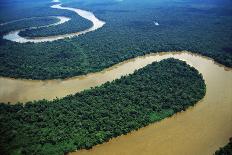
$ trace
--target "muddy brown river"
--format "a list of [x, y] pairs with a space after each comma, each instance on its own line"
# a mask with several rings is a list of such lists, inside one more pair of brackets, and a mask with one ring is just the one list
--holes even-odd
[[212, 60], [189, 52], [184, 51], [182, 52], [175, 52], [152, 54], [147, 55], [128, 60], [113, 66], [100, 72], [88, 74], [84, 76], [79, 76], [63, 80], [47, 80], [43, 81], [35, 80], [26, 80], [6, 78], [0, 78], [0, 102], [12, 102], [13, 104], [18, 101], [23, 102], [34, 100], [45, 99], [51, 100], [57, 97], [60, 98], [87, 89], [91, 87], [98, 86], [108, 81], [111, 81], [125, 75], [132, 73], [137, 69], [139, 69], [155, 61], [159, 61], [168, 58], [174, 58], [186, 61], [189, 64], [197, 69], [202, 74], [207, 86], [206, 96], [198, 103], [184, 112], [178, 113], [171, 117], [138, 130], [125, 135], [114, 138], [108, 142], [97, 146], [90, 150], [81, 150], [70, 154], [73, 155], [85, 155], [89, 154], [94, 155], [176, 155], [211, 155], [220, 147], [226, 144], [232, 135], [232, 70], [216, 63]]

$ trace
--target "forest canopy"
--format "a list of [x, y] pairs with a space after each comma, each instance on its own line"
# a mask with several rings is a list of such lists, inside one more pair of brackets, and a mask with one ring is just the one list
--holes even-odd
[[223, 147], [222, 147], [214, 153], [216, 154], [214, 155], [232, 155], [232, 136], [229, 140], [229, 143]]
[[[126, 0], [122, 2], [113, 2], [109, 0], [81, 0], [77, 1], [64, 2], [63, 6], [78, 8], [93, 12], [97, 18], [106, 22], [102, 28], [95, 31], [75, 38], [62, 40], [46, 43], [39, 43], [35, 44], [31, 43], [21, 44], [4, 40], [3, 41], [2, 36], [6, 31], [2, 32], [7, 26], [1, 26], [0, 31], [1, 35], [0, 44], [0, 75], [7, 77], [33, 79], [43, 79], [66, 78], [98, 71], [128, 59], [145, 54], [166, 51], [179, 51], [186, 50], [209, 57], [224, 65], [232, 67], [232, 9], [229, 4], [230, 0], [195, 0], [193, 1], [185, 0], [181, 3], [177, 1], [170, 0], [160, 1], [146, 0], [142, 1], [136, 0]], [[34, 31], [24, 31], [25, 35], [32, 36], [36, 35], [41, 36], [52, 35], [60, 33], [72, 32], [79, 29], [88, 28], [90, 23], [84, 19], [80, 19], [74, 12], [49, 8], [51, 4], [50, 0], [45, 3], [46, 0], [42, 0], [33, 5], [24, 5], [13, 11], [17, 14], [8, 14], [5, 6], [10, 2], [6, 1], [4, 5], [0, 4], [0, 16], [4, 17], [4, 22], [14, 19], [19, 19], [27, 17], [37, 17], [56, 16], [61, 15], [73, 18], [69, 23], [55, 27], [45, 28]], [[14, 23], [15, 26], [19, 25], [23, 27], [22, 23]], [[18, 6], [10, 7], [14, 10]], [[158, 22], [158, 27], [153, 23]], [[1, 13], [3, 9], [5, 14]]]
[[103, 143], [114, 137], [131, 132], [154, 122], [159, 121], [176, 113], [186, 109], [190, 106], [192, 106], [202, 99], [206, 91], [206, 87], [201, 74], [195, 69], [182, 61], [173, 59], [167, 59], [160, 62], [156, 62], [141, 69], [130, 75], [123, 77], [112, 82], [108, 82], [101, 86], [59, 99], [52, 101], [40, 100], [42, 101], [29, 102], [24, 105], [20, 103], [13, 105], [0, 103], [0, 154], [42, 154], [40, 155], [55, 154], [60, 155], [78, 149], [88, 149], [97, 144]]

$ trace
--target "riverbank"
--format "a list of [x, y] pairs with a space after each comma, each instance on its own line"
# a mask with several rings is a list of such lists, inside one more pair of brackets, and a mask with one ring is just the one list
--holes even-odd
[[[155, 62], [139, 70], [134, 73], [111, 82], [106, 83], [98, 87], [59, 99], [52, 101], [45, 101], [30, 102], [24, 105], [12, 105], [0, 104], [0, 123], [3, 130], [0, 130], [2, 140], [0, 144], [4, 148], [5, 154], [12, 151], [18, 151], [24, 154], [61, 154], [80, 149], [89, 149], [93, 146], [107, 141], [111, 138], [126, 134], [134, 130], [138, 130], [143, 127], [171, 116], [175, 113], [182, 111], [195, 104], [204, 97], [206, 89], [204, 81], [201, 74], [195, 69], [182, 61], [174, 59], [167, 59], [159, 62]], [[14, 124], [14, 130], [10, 127]], [[16, 139], [24, 139], [22, 141]]]
[[158, 123], [153, 124], [132, 133], [113, 139], [109, 142], [101, 145], [99, 145], [88, 151], [84, 150], [76, 152], [75, 154], [129, 154], [169, 154], [188, 154], [193, 155], [197, 154], [202, 155], [212, 154], [221, 146], [225, 145], [231, 136], [232, 126], [232, 115], [230, 109], [232, 109], [232, 98], [231, 94], [232, 90], [232, 74], [231, 69], [216, 63], [211, 59], [184, 51], [186, 52], [162, 53], [145, 55], [145, 56], [136, 58], [123, 62], [97, 73], [93, 73], [86, 75], [63, 80], [47, 80], [43, 81], [35, 80], [24, 80], [5, 78], [0, 78], [1, 87], [0, 91], [2, 102], [13, 101], [11, 102], [36, 100], [44, 98], [52, 100], [56, 97], [61, 98], [67, 95], [82, 91], [82, 90], [101, 85], [103, 83], [117, 79], [124, 75], [132, 73], [136, 70], [145, 66], [155, 61], [158, 61], [169, 58], [174, 58], [186, 61], [189, 64], [198, 70], [202, 74], [206, 84], [207, 90], [206, 95], [200, 103], [184, 112], [179, 113], [170, 118], [164, 120]]
[[[51, 8], [58, 9], [67, 10], [75, 12], [78, 15], [92, 22], [93, 25], [89, 28], [85, 30], [78, 32], [60, 35], [51, 36], [41, 37], [32, 37], [34, 38], [27, 37], [23, 37], [19, 35], [21, 31], [23, 31], [26, 29], [12, 31], [7, 34], [3, 36], [3, 39], [19, 43], [26, 43], [30, 42], [35, 43], [46, 42], [50, 42], [62, 39], [75, 37], [89, 32], [94, 31], [104, 26], [105, 22], [100, 20], [97, 18], [95, 16], [92, 12], [87, 11], [79, 9], [77, 9], [69, 7], [62, 7], [60, 2], [60, 4], [55, 4], [51, 6]], [[62, 24], [70, 20], [69, 18], [65, 17], [58, 17], [60, 20], [60, 22], [46, 26], [45, 27], [53, 26], [57, 25]], [[29, 28], [29, 29], [33, 29], [42, 28], [40, 27], [34, 28], [34, 27], [33, 28]], [[57, 1], [53, 2], [56, 3], [57, 3]]]
[[[138, 57], [122, 62], [111, 67], [107, 68], [100, 72], [92, 73], [85, 75], [69, 78], [62, 80], [63, 79], [45, 80], [34, 80], [20, 79], [16, 79], [1, 77], [0, 80], [1, 87], [0, 92], [0, 102], [11, 102], [12, 104], [18, 102], [25, 102], [44, 99], [51, 100], [58, 98], [62, 98], [68, 95], [74, 94], [90, 88], [93, 87], [98, 86], [108, 81], [112, 81], [118, 79], [122, 76], [127, 75], [132, 73], [136, 70], [142, 68], [151, 63], [155, 61], [159, 61], [168, 58], [174, 58], [182, 60], [193, 66], [201, 72], [201, 65], [204, 65], [204, 60], [202, 63], [202, 59], [209, 62], [213, 62], [216, 66], [217, 64], [211, 59], [195, 54], [185, 51], [181, 52], [169, 52], [150, 54], [143, 56]], [[225, 68], [229, 70], [231, 69]]]

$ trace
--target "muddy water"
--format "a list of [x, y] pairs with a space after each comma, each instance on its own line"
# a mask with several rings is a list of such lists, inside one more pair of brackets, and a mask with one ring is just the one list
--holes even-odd
[[126, 154], [131, 155], [170, 155], [210, 155], [221, 146], [227, 143], [230, 136], [232, 136], [232, 71], [229, 69], [219, 65], [210, 59], [186, 52], [176, 52], [174, 53], [163, 53], [146, 55], [142, 57], [138, 57], [121, 63], [97, 73], [93, 73], [86, 75], [64, 80], [52, 80], [44, 81], [24, 80], [5, 78], [0, 78], [0, 102], [14, 102], [19, 101], [23, 102], [33, 100], [43, 99], [43, 98], [51, 100], [57, 97], [63, 97], [69, 94], [73, 94], [88, 88], [103, 84], [107, 81], [111, 81], [127, 74], [132, 73], [137, 69], [141, 68], [153, 62], [168, 58], [175, 58], [186, 61], [189, 64], [197, 69], [203, 76], [205, 80], [207, 88], [206, 95], [203, 100], [193, 107], [184, 112], [179, 113], [170, 118], [164, 120], [158, 123], [153, 124], [124, 136], [121, 136], [113, 139], [109, 142], [97, 146], [90, 150], [82, 150], [71, 154], [80, 155], [85, 155], [89, 154], [100, 155], [122, 155]]

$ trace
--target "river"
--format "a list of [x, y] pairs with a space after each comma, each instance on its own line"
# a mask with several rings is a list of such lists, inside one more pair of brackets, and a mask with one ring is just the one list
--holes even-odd
[[[85, 30], [77, 32], [60, 35], [51, 36], [43, 37], [32, 37], [34, 38], [27, 37], [23, 37], [19, 35], [20, 32], [25, 30], [26, 29], [15, 30], [10, 32], [3, 36], [3, 40], [4, 39], [15, 42], [22, 43], [33, 42], [31, 43], [50, 42], [62, 39], [76, 37], [83, 34], [94, 31], [104, 26], [105, 24], [105, 22], [100, 20], [91, 12], [84, 10], [68, 7], [62, 7], [58, 0], [55, 0], [52, 2], [57, 3], [57, 2], [60, 4], [55, 4], [51, 6], [51, 8], [65, 10], [72, 11], [76, 13], [78, 15], [92, 22], [92, 26], [89, 28]], [[37, 27], [32, 27], [27, 29], [37, 29], [43, 27], [48, 27], [57, 25], [62, 24], [69, 21], [70, 19], [71, 18], [63, 17], [56, 17], [61, 20], [60, 21], [60, 22], [53, 24], [45, 26]], [[0, 23], [1, 26], [13, 22], [9, 22], [1, 24]], [[21, 20], [17, 20], [15, 21], [19, 21]]]
[[14, 103], [18, 101], [23, 102], [34, 100], [45, 99], [51, 100], [57, 97], [60, 98], [93, 87], [98, 86], [108, 81], [120, 78], [121, 76], [129, 74], [155, 61], [159, 61], [168, 58], [174, 58], [186, 61], [189, 64], [198, 70], [203, 76], [206, 83], [207, 89], [205, 97], [195, 106], [183, 112], [175, 114], [174, 116], [150, 125], [139, 130], [113, 139], [106, 143], [96, 146], [90, 150], [81, 150], [70, 154], [73, 155], [84, 155], [88, 154], [101, 155], [117, 155], [126, 154], [130, 155], [134, 154], [143, 155], [151, 155], [155, 154], [160, 155], [187, 155], [210, 155], [221, 146], [227, 143], [232, 134], [232, 75], [231, 69], [223, 66], [206, 57], [205, 57], [185, 51], [181, 52], [169, 52], [145, 55], [128, 60], [96, 73], [91, 73], [83, 76], [79, 76], [63, 80], [47, 80], [43, 81], [37, 80], [31, 80], [15, 79], [0, 77], [0, 102], [10, 102]]

